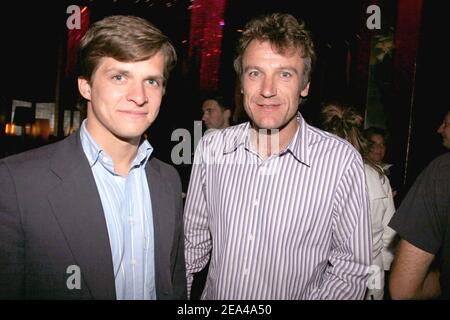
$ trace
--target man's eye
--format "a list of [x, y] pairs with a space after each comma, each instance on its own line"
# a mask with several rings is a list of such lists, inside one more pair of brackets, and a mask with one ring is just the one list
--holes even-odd
[[159, 81], [158, 81], [154, 79], [149, 79], [148, 81], [148, 85], [149, 84], [152, 86], [158, 86], [160, 85]]
[[255, 77], [259, 76], [260, 72], [259, 74], [259, 71], [255, 70], [251, 71], [249, 73], [250, 78], [251, 77]]
[[124, 79], [123, 75], [115, 75], [112, 77], [114, 80], [121, 81]]
[[292, 75], [290, 72], [284, 71], [282, 72], [281, 73], [281, 77], [284, 78], [290, 78]]

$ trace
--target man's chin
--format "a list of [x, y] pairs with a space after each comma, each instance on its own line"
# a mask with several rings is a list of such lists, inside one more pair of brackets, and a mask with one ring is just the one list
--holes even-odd
[[130, 142], [139, 141], [144, 133], [145, 131], [135, 131], [131, 132], [124, 132], [116, 133], [115, 136], [121, 140], [123, 141]]
[[257, 121], [259, 122], [253, 121], [253, 128], [257, 130], [281, 130], [284, 126], [281, 124], [275, 121]]
[[251, 120], [253, 127], [257, 128], [266, 129], [271, 129], [276, 127], [278, 121], [274, 120], [276, 119], [270, 119], [266, 118], [264, 119], [258, 118], [254, 119], [256, 118], [252, 119]]

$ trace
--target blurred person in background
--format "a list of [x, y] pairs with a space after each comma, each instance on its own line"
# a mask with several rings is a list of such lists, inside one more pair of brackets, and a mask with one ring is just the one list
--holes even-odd
[[218, 93], [209, 93], [204, 96], [202, 106], [202, 113], [203, 111], [202, 119], [207, 129], [221, 129], [229, 127], [232, 113], [231, 103], [227, 102], [224, 97]]
[[402, 186], [401, 175], [399, 171], [399, 167], [391, 163], [386, 163], [386, 157], [387, 145], [389, 142], [389, 136], [388, 132], [384, 129], [376, 127], [370, 127], [364, 130], [364, 136], [368, 142], [369, 150], [366, 157], [374, 163], [381, 167], [385, 175], [389, 178], [391, 186], [394, 199], [394, 202], [397, 206], [400, 202]]
[[[446, 300], [450, 299], [450, 153], [448, 152], [432, 160], [417, 178], [390, 222], [390, 226], [397, 231], [401, 238], [400, 245], [393, 264], [390, 288], [392, 299], [434, 299], [438, 298]], [[443, 146], [450, 150], [450, 109], [444, 117], [443, 121], [437, 131], [443, 138]]]

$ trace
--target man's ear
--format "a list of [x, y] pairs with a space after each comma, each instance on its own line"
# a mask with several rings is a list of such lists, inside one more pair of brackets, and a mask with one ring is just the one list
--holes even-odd
[[89, 81], [83, 78], [79, 77], [78, 80], [78, 88], [80, 93], [82, 97], [89, 101], [91, 100], [91, 87]]
[[310, 83], [309, 81], [300, 93], [300, 96], [303, 98], [307, 97], [308, 95]]
[[225, 111], [223, 112], [226, 119], [229, 120], [231, 117], [231, 110], [229, 109], [225, 109]]

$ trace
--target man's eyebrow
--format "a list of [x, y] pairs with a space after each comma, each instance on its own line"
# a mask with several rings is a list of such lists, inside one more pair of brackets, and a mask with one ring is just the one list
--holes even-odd
[[290, 71], [296, 74], [298, 74], [298, 72], [296, 68], [289, 66], [282, 66], [276, 69], [279, 69], [277, 70], [284, 71]]
[[[298, 72], [296, 68], [291, 66], [279, 66], [281, 67], [277, 67], [276, 70], [281, 71], [290, 71], [296, 74], [298, 74]], [[244, 68], [244, 72], [246, 72], [249, 70], [253, 70], [251, 69], [257, 70], [263, 72], [263, 71], [260, 67], [249, 65]]]
[[130, 71], [122, 68], [111, 67], [113, 68], [109, 68], [104, 72], [109, 73], [118, 73], [122, 74], [127, 75], [131, 72]]
[[[126, 69], [120, 68], [112, 67], [105, 70], [105, 72], [109, 74], [110, 73], [116, 73], [126, 75], [126, 76], [131, 75], [131, 71]], [[163, 75], [159, 74], [150, 74], [145, 77], [146, 80], [159, 80], [163, 82], [165, 81], [165, 77]]]
[[247, 65], [244, 69], [244, 73], [245, 72], [251, 69], [255, 69], [260, 71], [261, 69], [259, 67], [250, 65], [248, 67]]
[[162, 75], [149, 75], [144, 78], [147, 80], [158, 80], [163, 82], [165, 81], [165, 77]]

